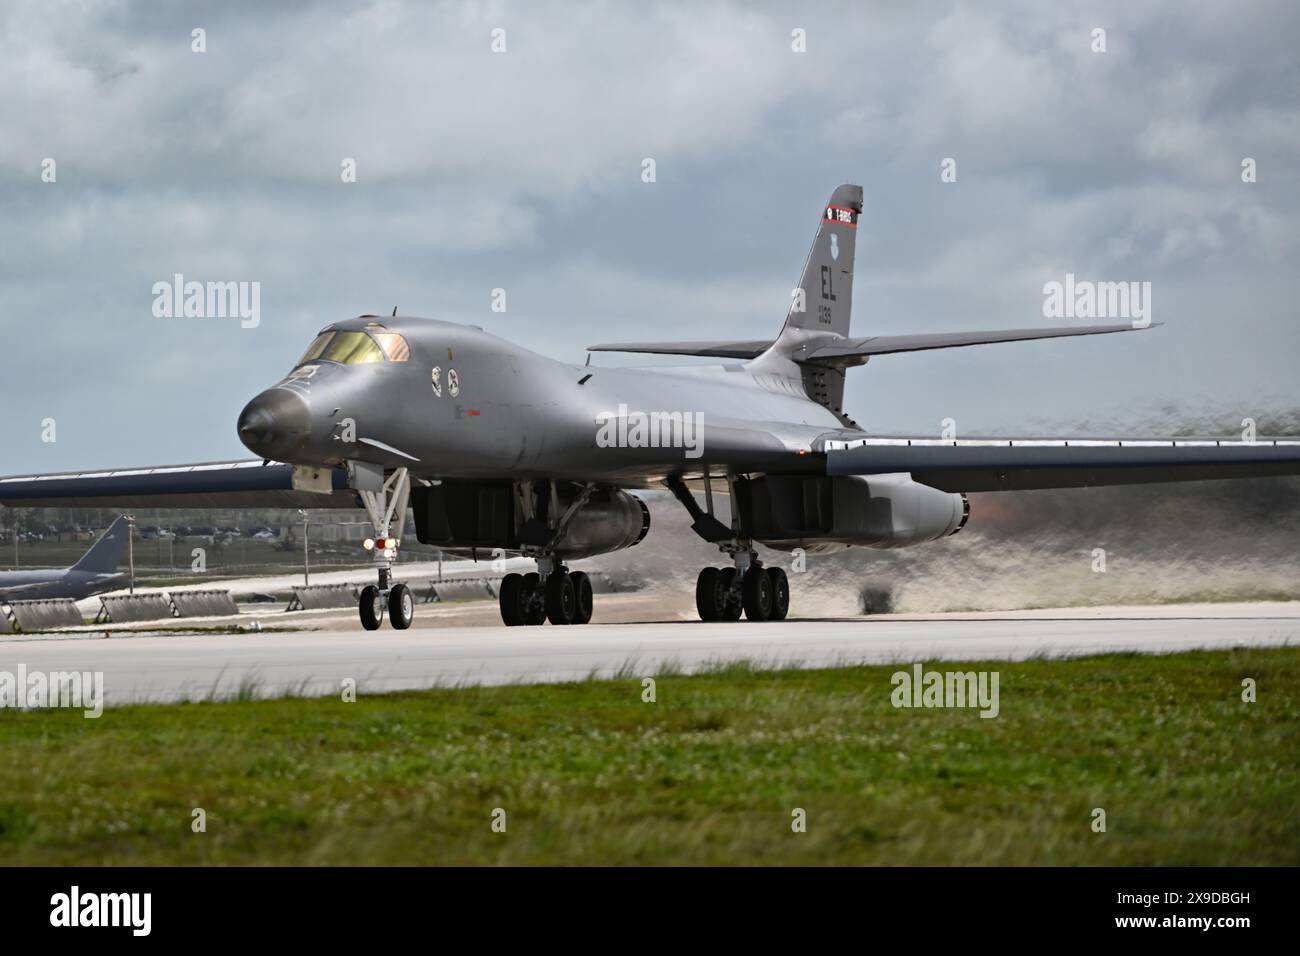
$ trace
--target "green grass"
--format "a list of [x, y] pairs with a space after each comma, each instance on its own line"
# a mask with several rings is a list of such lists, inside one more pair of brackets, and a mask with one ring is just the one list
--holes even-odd
[[[1000, 671], [1000, 717], [982, 720], [974, 710], [903, 710], [890, 706], [892, 666], [765, 672], [735, 664], [701, 676], [659, 675], [656, 703], [642, 703], [638, 670], [630, 665], [619, 680], [365, 696], [354, 704], [335, 699], [242, 700], [110, 709], [97, 721], [66, 711], [0, 712], [0, 860], [12, 864], [535, 864], [1300, 864], [1300, 648], [1154, 656], [1122, 655], [1053, 662], [936, 665], [936, 669]], [[1258, 703], [1240, 701], [1242, 678], [1258, 681]], [[191, 809], [207, 811], [207, 833], [191, 833]], [[491, 812], [507, 810], [507, 833], [491, 832]], [[807, 833], [791, 832], [791, 810], [807, 812]], [[1107, 833], [1090, 829], [1095, 806], [1107, 811]]]

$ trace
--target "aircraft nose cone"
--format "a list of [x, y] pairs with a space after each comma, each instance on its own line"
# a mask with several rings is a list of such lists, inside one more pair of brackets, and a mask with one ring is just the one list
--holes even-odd
[[310, 429], [310, 412], [304, 400], [294, 393], [282, 388], [273, 388], [262, 392], [246, 405], [239, 417], [237, 427], [240, 439], [247, 448], [260, 457], [287, 462], [306, 443]]

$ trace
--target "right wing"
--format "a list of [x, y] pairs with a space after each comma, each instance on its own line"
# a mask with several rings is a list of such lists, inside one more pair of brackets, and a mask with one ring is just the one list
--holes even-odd
[[949, 492], [1021, 490], [1269, 476], [1300, 475], [1300, 439], [1262, 439], [1251, 442], [1236, 440], [1183, 440], [999, 439], [943, 440], [872, 438], [825, 442], [828, 475], [863, 475], [907, 472], [918, 482]]
[[292, 465], [254, 460], [127, 469], [0, 477], [0, 504], [13, 507], [194, 508], [359, 508], [356, 493], [347, 488], [347, 475], [343, 469], [334, 469], [330, 478], [331, 492], [322, 493], [303, 490], [295, 484]]

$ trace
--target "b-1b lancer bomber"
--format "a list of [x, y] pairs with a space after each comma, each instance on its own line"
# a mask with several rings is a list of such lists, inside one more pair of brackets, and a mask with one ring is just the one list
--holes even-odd
[[[500, 588], [500, 613], [506, 625], [586, 624], [593, 614], [591, 581], [565, 562], [636, 546], [648, 533], [649, 512], [634, 490], [667, 487], [689, 513], [695, 534], [716, 545], [726, 561], [698, 572], [695, 603], [703, 620], [782, 620], [790, 607], [789, 583], [781, 568], [762, 566], [754, 545], [816, 552], [849, 547], [897, 548], [960, 532], [969, 515], [968, 492], [1300, 474], [1300, 441], [942, 440], [874, 437], [857, 426], [843, 408], [845, 372], [875, 356], [939, 348], [1135, 330], [1132, 323], [946, 334], [854, 337], [850, 330], [855, 236], [863, 206], [862, 187], [842, 184], [826, 202], [785, 323], [774, 337], [743, 341], [639, 342], [592, 345], [591, 350], [719, 358], [723, 364], [643, 368], [608, 368], [550, 360], [474, 326], [421, 318], [362, 316], [325, 326], [285, 378], [253, 398], [237, 417], [238, 436], [258, 460], [111, 472], [0, 478], [0, 504], [33, 506], [365, 508], [375, 529], [370, 548], [378, 578], [361, 593], [359, 612], [364, 628], [409, 628], [415, 607], [410, 590], [391, 579], [409, 505], [418, 540], [464, 556], [522, 555], [536, 559], [536, 572], [507, 575]], [[713, 505], [720, 494], [730, 497], [725, 515]]]

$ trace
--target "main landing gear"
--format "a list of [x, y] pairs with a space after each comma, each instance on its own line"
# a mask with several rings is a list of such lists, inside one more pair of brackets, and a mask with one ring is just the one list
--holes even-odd
[[[555, 566], [544, 575], [535, 571], [527, 574], [512, 573], [507, 575], [500, 584], [499, 598], [502, 621], [508, 626], [540, 625], [548, 620], [555, 625], [585, 624], [590, 621], [593, 610], [593, 593], [589, 576], [583, 571], [570, 572], [565, 566]], [[547, 562], [543, 559], [538, 562], [540, 567]]]
[[[570, 572], [568, 568], [558, 563], [555, 552], [556, 546], [573, 518], [587, 503], [596, 487], [588, 483], [561, 513], [555, 482], [550, 484], [551, 506], [547, 514], [546, 541], [539, 545], [526, 547], [523, 553], [536, 559], [537, 571], [525, 574], [509, 573], [500, 584], [499, 602], [502, 621], [506, 626], [540, 625], [548, 620], [555, 625], [588, 624], [593, 614], [593, 591], [589, 576], [583, 571]], [[531, 483], [516, 483], [514, 490], [519, 517], [524, 522], [537, 519], [539, 512], [536, 487]]]
[[696, 587], [696, 607], [702, 621], [737, 621], [743, 612], [746, 618], [751, 621], [784, 620], [789, 610], [789, 584], [785, 573], [780, 567], [764, 568], [751, 551], [738, 551], [734, 553], [735, 566], [724, 568], [705, 567], [699, 574]]
[[752, 542], [740, 518], [735, 475], [729, 470], [724, 474], [733, 506], [730, 528], [716, 518], [713, 503], [713, 478], [706, 464], [702, 470], [705, 508], [701, 509], [682, 478], [671, 478], [666, 483], [692, 517], [692, 530], [702, 538], [715, 544], [733, 560], [733, 566], [724, 568], [704, 568], [699, 574], [696, 587], [696, 606], [701, 620], [710, 622], [738, 620], [743, 613], [751, 621], [784, 620], [788, 614], [790, 594], [788, 579], [781, 567], [764, 568], [752, 546]]
[[376, 630], [381, 626], [386, 612], [391, 626], [400, 631], [410, 627], [414, 616], [414, 598], [409, 588], [403, 583], [392, 584], [391, 571], [400, 543], [410, 492], [409, 476], [406, 468], [399, 468], [385, 480], [378, 491], [361, 490], [359, 493], [377, 536], [366, 541], [365, 548], [373, 553], [378, 569], [378, 584], [363, 587], [359, 600], [359, 616], [364, 630]]

